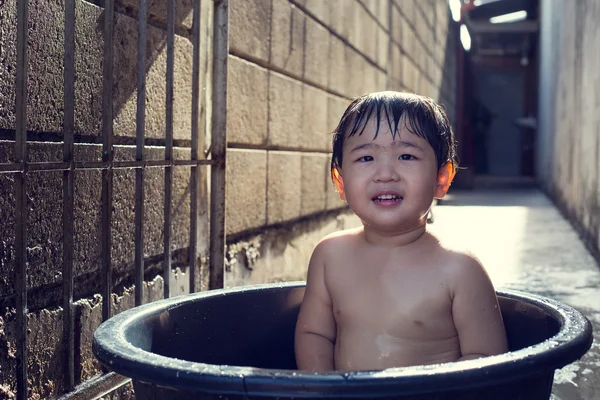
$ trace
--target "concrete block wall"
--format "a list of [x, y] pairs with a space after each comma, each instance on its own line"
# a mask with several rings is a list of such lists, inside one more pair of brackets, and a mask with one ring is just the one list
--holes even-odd
[[600, 258], [600, 116], [597, 111], [600, 106], [600, 70], [600, 56], [597, 50], [600, 45], [600, 30], [596, 22], [600, 17], [600, 4], [593, 0], [570, 2], [550, 0], [541, 2], [540, 62], [537, 159], [537, 176], [543, 187], [578, 228], [589, 248], [596, 256]]
[[[334, 191], [329, 175], [331, 132], [351, 98], [370, 91], [393, 89], [409, 90], [432, 96], [445, 105], [452, 119], [454, 114], [455, 38], [445, 0], [230, 0], [230, 53], [228, 67], [227, 249], [226, 286], [303, 279], [312, 248], [327, 233], [357, 224]], [[60, 171], [31, 174], [28, 179], [28, 279], [29, 377], [31, 398], [49, 398], [62, 393], [61, 295], [62, 237], [62, 180]], [[64, 3], [60, 1], [29, 0], [29, 54], [27, 115], [30, 161], [62, 161]], [[91, 353], [91, 334], [101, 321], [100, 274], [100, 171], [84, 171], [75, 173], [75, 217], [76, 379], [81, 382], [100, 371]], [[96, 161], [101, 160], [102, 61], [103, 51], [103, 0], [76, 1], [75, 160]], [[116, 0], [114, 102], [115, 159], [135, 160], [137, 0]], [[0, 271], [0, 397], [10, 397], [15, 387], [13, 284], [14, 240], [14, 191], [12, 174], [0, 174]], [[147, 159], [163, 159], [164, 153], [166, 82], [166, 3], [161, 0], [149, 0], [146, 115]], [[134, 208], [134, 171], [117, 171], [115, 177], [112, 240], [115, 292], [112, 300], [114, 313], [133, 306]], [[174, 116], [175, 158], [188, 159], [191, 127], [192, 0], [176, 1]], [[0, 1], [0, 163], [14, 162], [16, 41], [16, 0]], [[146, 212], [144, 224], [146, 268], [145, 298], [148, 302], [162, 297], [162, 240], [164, 181], [162, 169], [146, 170]], [[189, 168], [174, 169], [172, 295], [188, 292], [186, 268], [189, 231]], [[210, 138], [211, 92], [212, 0], [202, 0], [200, 138], [202, 154]], [[199, 238], [202, 257], [209, 244], [204, 233]], [[207, 194], [207, 173], [200, 176], [201, 193]], [[203, 265], [197, 284], [204, 288], [207, 276]], [[201, 225], [207, 222], [206, 210], [202, 208]]]
[[[307, 231], [309, 244], [303, 252], [296, 251], [292, 266], [272, 263], [275, 252], [285, 254], [290, 245], [289, 235], [255, 234], [258, 229], [262, 232], [279, 232], [283, 224], [290, 232], [302, 221], [323, 218], [330, 220], [347, 215], [347, 210], [339, 199], [331, 182], [329, 171], [332, 132], [345, 108], [353, 98], [367, 92], [385, 90], [406, 90], [430, 96], [443, 104], [452, 121], [455, 113], [456, 69], [456, 26], [452, 23], [446, 0], [230, 0], [230, 42], [228, 100], [227, 227], [231, 266], [246, 264], [247, 270], [231, 268], [226, 277], [226, 286], [303, 277], [313, 247], [320, 238]], [[258, 257], [239, 256], [248, 250], [250, 242], [250, 252]], [[296, 271], [285, 276], [280, 271]], [[281, 241], [277, 237], [285, 237], [288, 243]]]
[[[62, 293], [62, 171], [27, 174], [28, 220], [27, 228], [28, 342], [28, 366], [29, 398], [51, 398], [63, 392]], [[64, 2], [60, 1], [30, 0], [28, 26], [28, 80], [27, 121], [29, 162], [62, 162]], [[101, 243], [101, 171], [75, 171], [74, 240], [75, 350], [76, 382], [83, 381], [101, 372], [91, 352], [92, 333], [101, 321]], [[75, 83], [75, 161], [101, 161], [101, 138], [104, 2], [77, 0], [76, 4]], [[115, 4], [113, 122], [116, 161], [134, 161], [135, 156], [138, 0], [117, 0]], [[13, 174], [0, 174], [0, 304], [0, 398], [13, 398], [15, 391], [14, 237], [15, 214], [14, 178]], [[145, 157], [149, 160], [163, 160], [165, 152], [166, 106], [166, 1], [149, 0], [146, 63]], [[115, 170], [114, 177], [111, 246], [114, 292], [112, 303], [113, 313], [133, 306], [135, 171]], [[192, 79], [192, 0], [177, 0], [175, 23], [173, 130], [175, 159], [190, 159]], [[17, 0], [0, 1], [0, 163], [14, 162]], [[146, 280], [143, 297], [150, 302], [163, 297], [162, 277], [164, 202], [164, 169], [148, 168], [145, 173], [144, 255]], [[190, 291], [187, 272], [190, 216], [190, 167], [173, 168], [172, 215], [172, 296]], [[212, 0], [202, 0], [200, 63], [200, 155], [210, 134], [211, 63], [212, 39]], [[200, 168], [201, 214], [201, 243], [209, 243], [202, 226], [207, 223], [206, 203], [207, 170]], [[207, 269], [203, 267], [198, 275], [197, 287], [206, 287]], [[201, 257], [206, 255], [206, 246], [199, 246]]]

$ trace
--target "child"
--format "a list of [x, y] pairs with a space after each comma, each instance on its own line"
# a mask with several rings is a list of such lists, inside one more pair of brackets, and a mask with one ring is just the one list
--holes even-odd
[[297, 367], [304, 370], [370, 370], [458, 361], [499, 354], [507, 351], [507, 339], [494, 288], [480, 262], [470, 255], [447, 248], [435, 237], [426, 231], [426, 218], [434, 198], [442, 198], [448, 190], [456, 170], [456, 152], [453, 132], [442, 108], [429, 98], [400, 92], [380, 92], [362, 96], [351, 103], [344, 113], [334, 133], [331, 169], [333, 179], [341, 198], [362, 221], [362, 227], [327, 235], [315, 248], [309, 265], [306, 290], [296, 326], [295, 347]]

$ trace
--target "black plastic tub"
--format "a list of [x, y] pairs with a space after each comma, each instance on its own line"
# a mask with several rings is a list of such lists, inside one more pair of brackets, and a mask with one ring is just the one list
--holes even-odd
[[126, 311], [104, 322], [94, 333], [93, 353], [107, 368], [132, 379], [137, 399], [358, 399], [478, 399], [527, 400], [546, 399], [550, 397], [554, 371], [580, 358], [592, 345], [592, 330], [590, 322], [579, 311], [549, 299], [512, 291], [499, 291], [498, 296], [507, 331], [511, 352], [501, 355], [462, 362], [364, 372], [338, 373], [334, 372], [320, 373], [296, 371], [293, 348], [294, 327], [304, 290], [304, 283], [295, 283], [254, 286], [198, 293], [155, 302]]

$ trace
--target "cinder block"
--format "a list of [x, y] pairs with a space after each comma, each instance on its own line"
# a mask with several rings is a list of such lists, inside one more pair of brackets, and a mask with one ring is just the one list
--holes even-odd
[[227, 138], [229, 143], [252, 145], [264, 145], [267, 139], [268, 125], [268, 70], [259, 66], [233, 56], [229, 56], [228, 65], [227, 120]]
[[[27, 126], [28, 130], [58, 132], [62, 129], [63, 89], [63, 67], [64, 13], [59, 5], [54, 2], [30, 2], [28, 9], [28, 69]], [[15, 129], [16, 58], [17, 22], [16, 0], [4, 1], [0, 9], [0, 19], [2, 26], [2, 33], [0, 37], [0, 46], [3, 60], [0, 64], [0, 128]], [[55, 41], [47, 39], [56, 37]]]
[[390, 79], [387, 73], [379, 70], [378, 69], [376, 73], [377, 75], [377, 90], [379, 91], [388, 90], [392, 90], [390, 86]]
[[365, 85], [364, 88], [364, 93], [374, 92], [379, 90], [378, 83], [379, 85], [379, 78], [378, 73], [380, 72], [377, 68], [370, 66], [372, 65], [367, 64], [368, 66], [365, 71], [364, 78]]
[[318, 0], [304, 0], [304, 5], [308, 11], [312, 14], [322, 23], [327, 26], [331, 26], [331, 9], [328, 1]]
[[304, 37], [306, 21], [306, 17], [304, 13], [286, 0], [273, 0], [271, 42], [270, 61], [273, 65], [287, 71], [300, 77], [303, 73], [304, 53]]
[[375, 16], [377, 15], [377, 5], [375, 1], [371, 0], [358, 0], [369, 13]]
[[413, 62], [409, 57], [403, 56], [402, 59], [403, 60], [402, 67], [402, 79], [401, 83], [412, 91], [415, 91], [417, 83], [416, 81], [417, 75], [417, 70]]
[[420, 6], [423, 16], [426, 22], [430, 27], [433, 26], [434, 22], [435, 14], [435, 7], [432, 1], [428, 0], [424, 0], [426, 1], [419, 1], [415, 3], [419, 6]]
[[[428, 42], [428, 31], [430, 30], [430, 26], [424, 16], [422, 11], [416, 8], [414, 14], [415, 17], [413, 21], [417, 35], [426, 43]], [[418, 2], [421, 3], [423, 2]]]
[[334, 36], [331, 36], [331, 46], [328, 55], [327, 67], [328, 71], [328, 87], [332, 90], [340, 94], [347, 95], [348, 91], [347, 89], [348, 78], [346, 74], [348, 61], [346, 58], [345, 45], [341, 40]]
[[395, 0], [396, 3], [407, 20], [407, 21], [411, 21], [411, 22], [415, 20], [415, 13], [416, 9], [415, 0]]
[[[62, 6], [52, 2], [32, 2], [29, 8], [29, 47], [28, 52], [29, 76], [27, 114], [29, 130], [62, 134], [64, 14]], [[76, 1], [75, 84], [75, 131], [80, 134], [101, 135], [103, 32], [98, 26], [103, 9], [87, 2]], [[137, 21], [121, 14], [115, 16], [113, 109], [115, 118], [113, 128], [116, 136], [135, 136], [137, 55]], [[149, 25], [146, 66], [147, 75], [146, 94], [146, 137], [161, 138], [165, 137], [166, 33]], [[15, 0], [11, 0], [0, 9], [7, 32], [2, 35], [2, 47], [7, 61], [0, 64], [0, 125], [3, 129], [15, 129], [14, 103], [16, 60], [16, 23]], [[175, 40], [174, 113], [173, 129], [175, 139], [189, 139], [191, 127], [191, 62], [192, 46], [188, 39], [177, 36]]]
[[427, 74], [431, 81], [434, 82], [435, 80], [436, 70], [437, 72], [438, 67], [436, 63], [433, 55], [429, 54], [427, 58]]
[[402, 41], [401, 41], [404, 52], [414, 57], [418, 44], [416, 36], [411, 25], [410, 25], [405, 21], [402, 25]]
[[268, 151], [267, 200], [267, 223], [272, 224], [287, 221], [300, 217], [301, 197], [298, 192], [298, 184], [302, 179], [302, 157], [301, 153], [290, 152]]
[[330, 28], [334, 30], [339, 35], [346, 40], [350, 40], [354, 26], [357, 7], [361, 7], [357, 0], [330, 0], [326, 2], [330, 8], [330, 15], [331, 21]]
[[389, 30], [389, 12], [391, 3], [390, 1], [372, 0], [359, 0], [367, 9], [374, 17], [379, 25], [383, 26], [384, 30]]
[[447, 44], [446, 41], [442, 41], [444, 42], [437, 42], [439, 43], [434, 53], [438, 65], [443, 65], [445, 60], [446, 48]]
[[321, 151], [326, 152], [330, 150], [330, 139], [328, 133], [333, 129], [328, 126], [328, 96], [326, 92], [314, 88], [307, 85], [303, 85], [302, 120], [302, 130], [300, 144], [301, 148], [316, 151]]
[[[328, 99], [328, 121], [329, 131], [333, 132], [337, 126], [344, 112], [349, 105], [350, 104], [350, 100], [344, 98], [329, 96]], [[330, 137], [329, 142], [329, 151], [332, 151], [331, 144], [332, 137]]]
[[327, 64], [329, 60], [330, 48], [330, 34], [326, 29], [312, 19], [306, 18], [306, 34], [304, 64], [304, 78], [309, 81], [326, 88], [328, 81], [328, 75], [327, 77], [328, 68]]
[[392, 40], [399, 44], [402, 44], [403, 28], [405, 21], [398, 7], [395, 6], [391, 8], [392, 12], [392, 19], [391, 36]]
[[[193, 0], [179, 0], [175, 2], [174, 12], [175, 16], [175, 26], [191, 30], [193, 21]], [[164, 0], [149, 0], [147, 3], [148, 17], [155, 21], [159, 21], [166, 26], [167, 22], [167, 8], [168, 2]], [[134, 9], [139, 13], [139, 0], [116, 0], [115, 3]]]
[[358, 53], [350, 47], [345, 47], [346, 58], [347, 62], [346, 67], [346, 85], [348, 88], [346, 93], [351, 97], [359, 96], [365, 94], [368, 90], [366, 84], [366, 75], [369, 69], [374, 67], [370, 64]]
[[[53, 398], [61, 393], [63, 379], [65, 346], [62, 334], [62, 309], [49, 311], [45, 310], [28, 313], [25, 318], [28, 334], [26, 346], [29, 358], [35, 360], [35, 366], [29, 365], [27, 372], [28, 384], [28, 399]], [[0, 364], [2, 368], [2, 378], [3, 398], [9, 399], [14, 398], [11, 394], [16, 392], [16, 358], [10, 353], [14, 351], [17, 333], [15, 310], [4, 306], [4, 310], [0, 316], [3, 329], [0, 338], [0, 345], [6, 349], [0, 356]]]
[[368, 14], [362, 7], [358, 7], [356, 15], [356, 26], [361, 28], [355, 30], [356, 34], [356, 46], [363, 54], [373, 62], [377, 62], [378, 52], [379, 52], [378, 48], [379, 30], [381, 29], [371, 15]]
[[302, 171], [301, 194], [301, 214], [304, 216], [324, 211], [326, 210], [326, 200], [325, 189], [323, 185], [325, 181], [325, 177], [328, 172], [328, 162], [329, 158], [327, 154], [309, 153], [302, 154]]
[[229, 16], [230, 36], [230, 46], [232, 50], [254, 57], [266, 62], [269, 62], [270, 37], [271, 23], [271, 1], [257, 0], [230, 0], [230, 12]]
[[377, 26], [377, 56], [376, 61], [379, 66], [385, 69], [389, 68], [388, 67], [389, 55], [389, 50], [390, 40], [389, 33], [383, 29]]
[[392, 63], [391, 70], [393, 79], [399, 82], [403, 81], [403, 67], [404, 61], [402, 60], [406, 57], [402, 55], [400, 50], [399, 45], [394, 44], [392, 47]]
[[[368, 35], [368, 19], [371, 19], [366, 11], [360, 3], [360, 0], [355, 0], [355, 2], [347, 2], [347, 7], [352, 7], [352, 12], [348, 17], [352, 19], [345, 22], [345, 25], [349, 23], [352, 29], [347, 30], [346, 26], [343, 27], [348, 33], [348, 42], [360, 52], [366, 56], [368, 56], [366, 46], [366, 41], [365, 35]], [[371, 35], [371, 40], [375, 39], [375, 35]]]
[[[60, 282], [62, 267], [62, 247], [63, 239], [62, 212], [63, 192], [61, 171], [55, 172], [33, 173], [27, 175], [28, 226], [28, 280], [30, 289], [37, 289]], [[99, 273], [101, 258], [101, 171], [86, 170], [74, 172], [74, 205], [73, 209], [74, 235], [75, 294], [79, 295], [99, 290], [100, 283], [94, 276]], [[131, 170], [115, 170], [113, 180], [113, 197], [111, 233], [111, 262], [116, 283], [133, 272], [134, 239], [135, 172]], [[164, 188], [164, 170], [160, 168], [150, 168], [145, 170], [144, 256], [148, 258], [147, 266], [160, 265], [159, 257], [163, 254]], [[172, 247], [175, 258], [179, 257], [176, 252], [189, 246], [189, 168], [173, 168], [172, 205]], [[4, 174], [0, 175], [0, 208], [6, 227], [0, 233], [0, 243], [7, 247], [0, 254], [0, 276], [11, 277], [12, 264], [10, 257], [14, 244], [14, 189], [12, 176]], [[33, 290], [29, 299], [32, 307], [41, 307], [53, 301], [59, 302], [61, 292]], [[29, 143], [33, 161], [40, 158], [34, 154], [61, 154], [61, 145], [57, 143]], [[81, 159], [94, 160], [99, 152], [100, 145], [76, 145], [77, 153]], [[136, 148], [118, 146], [116, 159], [131, 159]], [[164, 149], [155, 147], [146, 149], [146, 153], [157, 153], [147, 158], [161, 158]], [[6, 295], [13, 285], [0, 285], [0, 295]], [[5, 153], [3, 149], [15, 143], [1, 142], [0, 154]], [[176, 154], [185, 150], [175, 149]]]
[[267, 221], [266, 213], [267, 179], [267, 152], [262, 150], [229, 149], [227, 158], [226, 185], [226, 234], [231, 234], [240, 232], [265, 225]]
[[[120, 46], [115, 46], [115, 87], [113, 94], [115, 104], [114, 123], [114, 131], [116, 135], [136, 136], [137, 85], [136, 79], [137, 73], [137, 27], [132, 19], [124, 17], [119, 17], [115, 26], [115, 35], [119, 40]], [[167, 74], [166, 59], [166, 33], [152, 27], [147, 29], [152, 44], [148, 46], [157, 50], [147, 68], [146, 75], [146, 100], [145, 113], [146, 137], [153, 138], [166, 138], [166, 78]], [[173, 112], [173, 137], [177, 139], [191, 139], [192, 59], [193, 47], [188, 39], [176, 36], [174, 42]], [[99, 70], [97, 78], [101, 80], [101, 70]]]
[[290, 149], [300, 147], [302, 132], [302, 108], [303, 100], [302, 95], [303, 91], [301, 83], [280, 74], [270, 71], [269, 86], [270, 95], [269, 100], [269, 119], [268, 124], [269, 128], [268, 141], [270, 146], [282, 147]]

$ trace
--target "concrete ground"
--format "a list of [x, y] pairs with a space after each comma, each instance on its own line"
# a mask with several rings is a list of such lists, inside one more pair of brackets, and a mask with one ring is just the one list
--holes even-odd
[[446, 240], [468, 247], [482, 260], [496, 288], [513, 289], [550, 297], [574, 307], [585, 314], [594, 325], [594, 342], [590, 350], [582, 359], [555, 372], [553, 400], [600, 400], [600, 268], [569, 223], [542, 192], [525, 184], [517, 188], [497, 190], [487, 188], [470, 191], [455, 191], [434, 208], [434, 221], [429, 228]]

